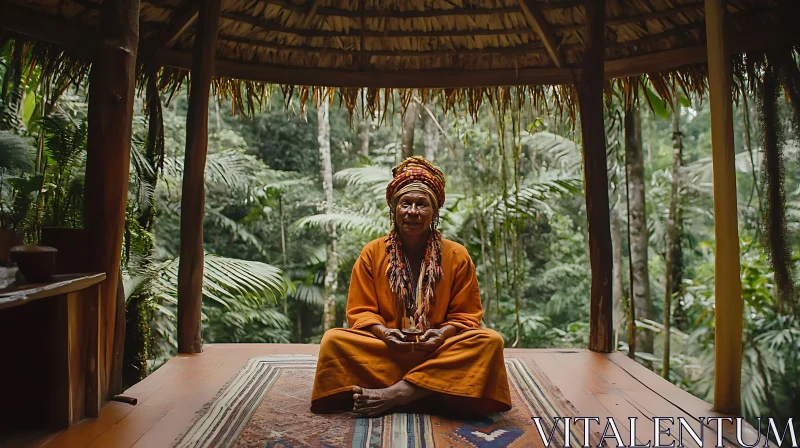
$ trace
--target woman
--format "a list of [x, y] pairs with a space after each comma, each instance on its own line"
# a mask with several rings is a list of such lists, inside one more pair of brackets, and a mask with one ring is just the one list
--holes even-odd
[[[445, 201], [445, 181], [443, 173], [424, 158], [411, 156], [393, 170], [393, 179], [385, 189], [393, 229], [388, 236], [368, 243], [353, 267], [346, 312], [349, 328], [328, 330], [322, 340], [312, 396], [311, 411], [321, 413], [351, 410], [363, 416], [377, 416], [398, 407], [414, 404], [426, 411], [452, 409], [480, 414], [504, 411], [512, 408], [504, 363], [502, 337], [492, 330], [480, 328], [482, 309], [474, 264], [463, 246], [442, 238], [437, 229], [438, 211]], [[415, 327], [420, 333], [418, 340], [400, 331]]]

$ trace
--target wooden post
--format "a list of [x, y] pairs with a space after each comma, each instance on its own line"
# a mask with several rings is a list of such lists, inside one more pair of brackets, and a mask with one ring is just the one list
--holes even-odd
[[593, 0], [585, 0], [586, 24], [583, 64], [582, 71], [576, 84], [579, 102], [582, 137], [586, 200], [592, 280], [591, 285], [589, 350], [608, 353], [613, 350], [612, 339], [613, 328], [612, 309], [612, 258], [604, 120], [603, 90], [604, 80], [604, 3]]
[[715, 258], [715, 314], [716, 318], [715, 347], [714, 411], [730, 414], [740, 414], [743, 303], [740, 276], [740, 261], [734, 157], [734, 143], [732, 105], [732, 79], [731, 64], [726, 41], [725, 0], [705, 0], [705, 11], [708, 60], [708, 77], [711, 119], [712, 154], [716, 253]]
[[139, 0], [104, 1], [99, 34], [99, 47], [92, 64], [89, 92], [87, 156], [85, 186], [86, 231], [94, 237], [90, 246], [92, 270], [106, 272], [106, 280], [101, 284], [100, 359], [98, 363], [102, 398], [107, 396], [115, 342], [114, 338], [117, 325], [117, 306], [117, 294], [128, 185], [136, 63], [139, 37]]
[[191, 73], [191, 86], [187, 116], [185, 157], [182, 189], [180, 239], [180, 259], [178, 281], [178, 352], [183, 353], [200, 353], [202, 349], [201, 328], [201, 315], [204, 260], [203, 241], [204, 197], [204, 173], [206, 161], [208, 134], [208, 108], [211, 82], [214, 71], [215, 56], [221, 0], [204, 0], [200, 6]]

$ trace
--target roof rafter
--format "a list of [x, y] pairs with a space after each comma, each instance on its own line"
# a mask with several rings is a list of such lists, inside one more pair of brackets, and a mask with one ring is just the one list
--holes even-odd
[[531, 34], [531, 28], [489, 29], [438, 30], [418, 31], [386, 30], [382, 31], [365, 29], [355, 29], [350, 32], [344, 31], [295, 28], [283, 26], [276, 22], [272, 22], [255, 16], [238, 12], [221, 12], [221, 18], [248, 24], [266, 30], [295, 35], [308, 38], [319, 37], [360, 38], [362, 34], [367, 38], [408, 37], [451, 37], [484, 36], [519, 34]]
[[316, 14], [318, 8], [319, 8], [321, 0], [311, 0], [310, 7], [302, 23], [302, 28], [307, 28], [313, 18]]
[[525, 18], [529, 25], [536, 33], [539, 37], [548, 53], [554, 65], [558, 68], [564, 67], [564, 61], [559, 51], [552, 28], [535, 2], [531, 0], [518, 0], [519, 5]]
[[96, 46], [92, 44], [97, 40], [89, 30], [74, 25], [59, 17], [43, 14], [35, 10], [0, 0], [0, 29], [5, 29], [21, 35], [46, 42], [57, 44], [70, 50], [77, 51], [88, 57]]
[[[363, 14], [365, 18], [382, 18], [405, 19], [424, 18], [448, 16], [493, 15], [513, 13], [521, 13], [520, 7], [505, 7], [503, 8], [460, 8], [398, 11], [394, 10], [374, 10], [376, 9], [365, 10]], [[330, 7], [318, 7], [316, 11], [316, 15], [325, 16], [333, 16], [353, 18], [358, 18], [362, 16], [361, 11]], [[265, 3], [277, 6], [301, 14], [307, 13], [306, 7], [302, 5], [294, 3], [288, 0], [258, 0], [262, 3]]]
[[279, 51], [325, 54], [331, 54], [356, 57], [362, 53], [369, 57], [422, 57], [445, 56], [456, 56], [468, 54], [482, 55], [497, 54], [530, 54], [540, 52], [544, 53], [544, 49], [538, 42], [509, 47], [471, 48], [445, 49], [423, 50], [366, 50], [362, 51], [338, 48], [288, 45], [276, 42], [265, 41], [234, 36], [220, 35], [219, 42], [248, 45]]
[[165, 46], [170, 48], [176, 43], [179, 38], [197, 19], [199, 12], [199, 6], [198, 2], [190, 0], [184, 0], [180, 7], [173, 11], [168, 32], [162, 37], [165, 42]]

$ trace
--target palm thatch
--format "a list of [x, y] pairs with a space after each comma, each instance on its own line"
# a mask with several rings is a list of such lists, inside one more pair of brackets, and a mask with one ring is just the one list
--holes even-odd
[[[405, 108], [417, 88], [422, 98], [438, 94], [445, 109], [461, 103], [474, 113], [484, 100], [503, 107], [526, 93], [540, 109], [555, 107], [572, 111], [575, 103], [573, 88], [583, 57], [585, 15], [581, 0], [223, 0], [219, 22], [215, 72], [217, 93], [229, 95], [244, 109], [254, 109], [277, 86], [288, 96], [298, 95], [302, 102], [331, 100], [337, 87], [340, 101], [351, 111], [360, 103], [374, 116], [381, 116], [395, 92]], [[645, 73], [656, 91], [666, 99], [676, 85], [688, 92], [703, 94], [706, 56], [703, 0], [606, 0], [605, 74], [608, 81], [616, 80], [625, 92], [633, 92]], [[101, 0], [1, 0], [0, 29], [57, 44], [74, 56], [86, 58], [101, 17]], [[166, 68], [160, 83], [162, 89], [173, 89], [184, 81], [191, 64], [199, 2], [188, 0], [146, 0], [141, 3], [139, 60], [142, 66]], [[731, 52], [765, 51], [776, 46], [800, 44], [800, 34], [781, 27], [783, 9], [788, 2], [776, 0], [728, 0]]]

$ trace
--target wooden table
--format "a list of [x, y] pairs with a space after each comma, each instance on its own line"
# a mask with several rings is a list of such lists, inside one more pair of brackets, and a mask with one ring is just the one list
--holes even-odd
[[56, 275], [49, 283], [20, 285], [14, 284], [0, 291], [0, 392], [0, 430], [42, 429], [47, 428], [55, 429], [66, 428], [84, 418], [98, 416], [100, 406], [98, 364], [99, 354], [99, 285], [105, 278], [105, 273]]

